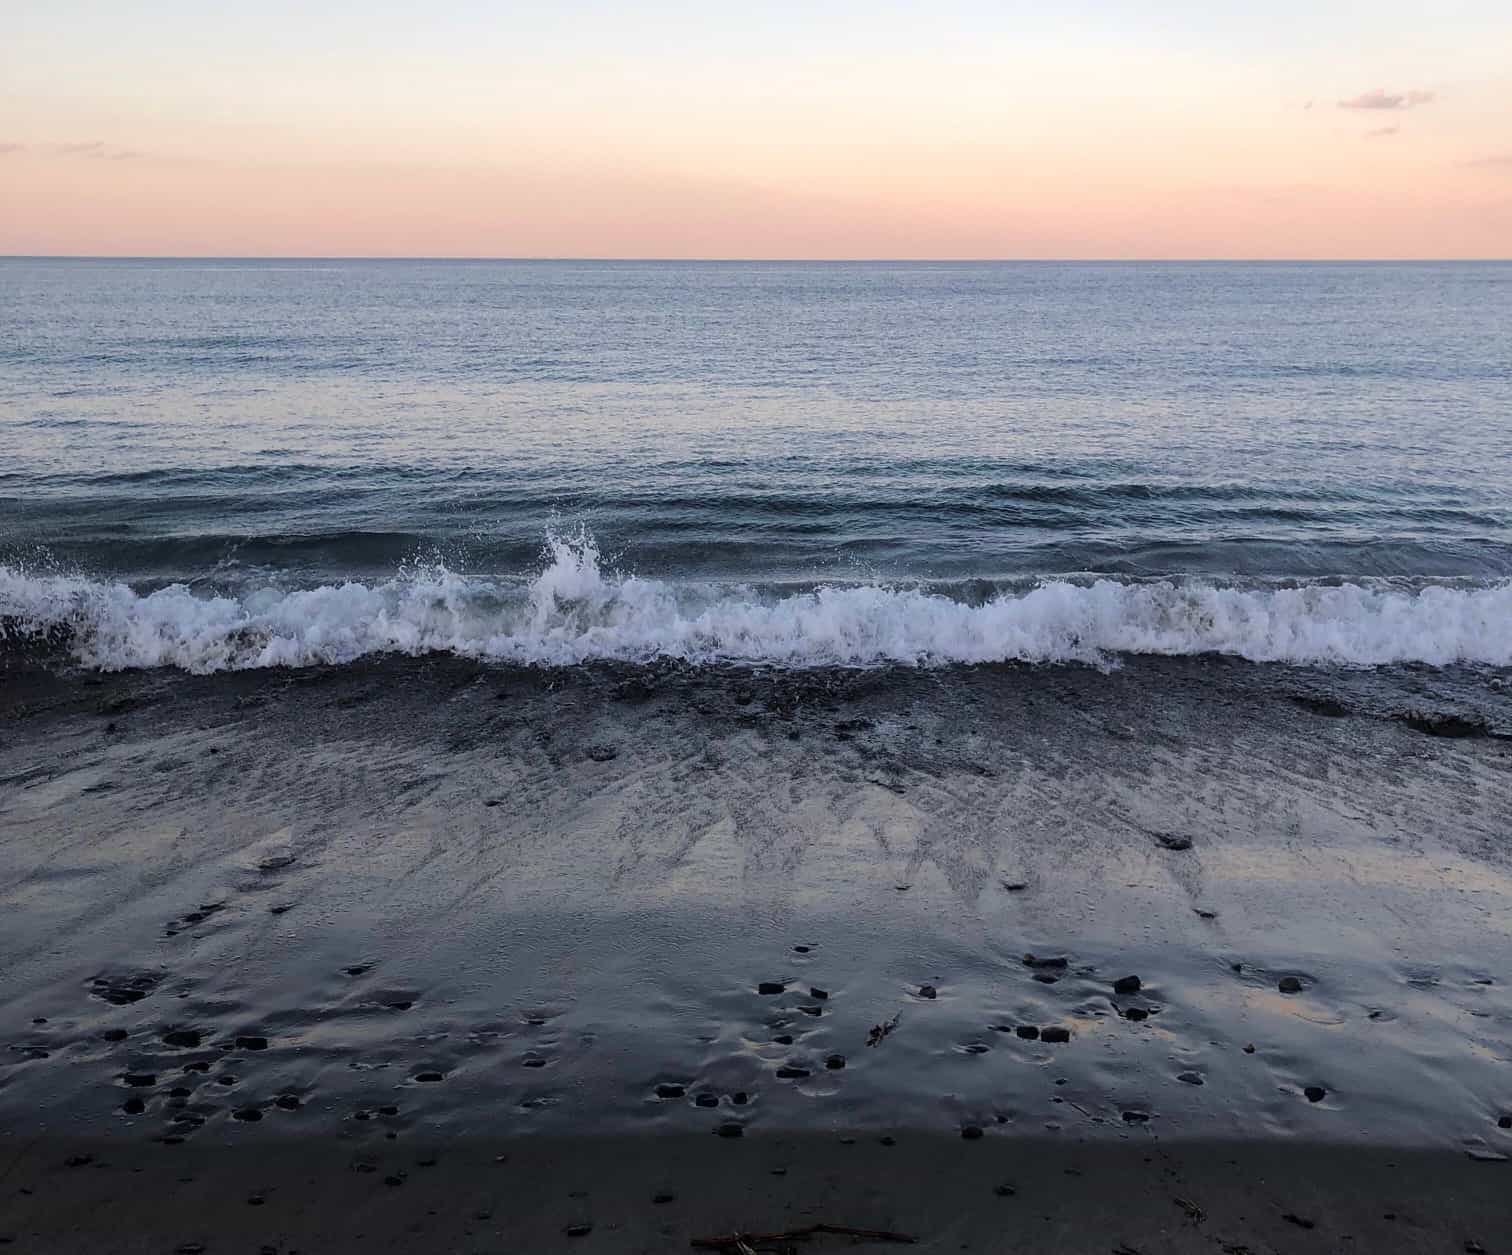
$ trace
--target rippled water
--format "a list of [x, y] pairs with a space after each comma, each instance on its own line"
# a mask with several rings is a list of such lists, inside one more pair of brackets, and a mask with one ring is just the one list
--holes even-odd
[[[832, 658], [1053, 656], [1136, 647], [1117, 631], [1057, 625], [1059, 648], [1011, 646], [996, 620], [941, 626], [932, 599], [977, 611], [1049, 583], [1088, 598], [1098, 575], [1122, 582], [1075, 614], [1106, 613], [1109, 596], [1141, 625], [1132, 588], [1163, 587], [1190, 647], [1377, 661], [1394, 653], [1395, 596], [1435, 642], [1477, 640], [1454, 655], [1492, 661], [1512, 646], [1503, 585], [1512, 565], [1512, 264], [807, 264], [44, 261], [0, 260], [0, 560], [7, 578], [0, 614], [98, 620], [108, 602], [153, 638], [124, 661], [161, 654], [160, 591], [186, 585], [175, 632], [216, 604], [243, 642], [269, 640], [268, 600], [356, 582], [367, 592], [346, 647], [294, 650], [304, 659], [404, 646], [395, 616], [435, 610], [437, 577], [458, 597], [455, 622], [425, 638], [452, 647], [556, 631], [531, 608], [568, 556], [543, 550], [547, 534], [591, 533], [602, 620], [576, 620], [537, 655], [641, 652], [761, 658], [823, 653]], [[1348, 585], [1378, 644], [1285, 646], [1336, 621], [1273, 599], [1297, 585]], [[855, 606], [847, 629], [797, 613], [818, 584], [912, 596], [935, 609]], [[1191, 597], [1202, 590], [1258, 597], [1243, 631], [1219, 625]], [[684, 626], [729, 606], [785, 607], [786, 625]], [[627, 625], [626, 576], [661, 589], [663, 619]], [[1430, 584], [1464, 599], [1425, 608], [1418, 596]], [[889, 643], [874, 639], [891, 614], [906, 622]], [[837, 631], [845, 642], [818, 650], [812, 634]]]

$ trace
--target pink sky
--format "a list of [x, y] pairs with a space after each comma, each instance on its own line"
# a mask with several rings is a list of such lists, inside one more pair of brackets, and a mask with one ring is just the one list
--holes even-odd
[[1119, 21], [1117, 6], [1071, 3], [1076, 21], [1049, 19], [1029, 7], [956, 5], [954, 28], [901, 9], [834, 6], [815, 20], [779, 4], [759, 28], [672, 4], [653, 5], [632, 25], [591, 4], [509, 19], [459, 0], [407, 26], [380, 1], [360, 24], [271, 0], [266, 22], [193, 13], [157, 32], [124, 22], [110, 5], [64, 0], [24, 17], [0, 65], [0, 253], [92, 254], [767, 257], [1508, 257], [1512, 246], [1512, 26], [1497, 6], [1451, 3], [1431, 33], [1377, 5], [1371, 32], [1301, 6], [1277, 5], [1269, 27], [1216, 17], [1167, 26]]

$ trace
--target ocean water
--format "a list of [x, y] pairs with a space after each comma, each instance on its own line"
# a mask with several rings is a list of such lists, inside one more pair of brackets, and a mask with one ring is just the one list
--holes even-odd
[[196, 671], [346, 661], [377, 652], [445, 650], [527, 664], [666, 657], [788, 666], [1111, 661], [1126, 653], [1228, 653], [1262, 662], [1512, 664], [1512, 264], [893, 264], [46, 260], [0, 259], [0, 623], [9, 637], [60, 632], [73, 659], [93, 667], [173, 666]]

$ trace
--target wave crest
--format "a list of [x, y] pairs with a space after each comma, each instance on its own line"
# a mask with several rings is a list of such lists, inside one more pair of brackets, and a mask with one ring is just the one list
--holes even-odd
[[233, 595], [203, 596], [180, 584], [142, 594], [122, 584], [0, 566], [0, 637], [58, 641], [78, 663], [103, 669], [173, 667], [192, 672], [347, 663], [372, 654], [445, 652], [514, 664], [565, 665], [594, 660], [724, 662], [790, 667], [966, 664], [1004, 661], [1109, 663], [1121, 654], [1228, 654], [1259, 662], [1322, 663], [1371, 666], [1406, 662], [1512, 664], [1512, 580], [1473, 587], [1430, 586], [1417, 589], [1356, 584], [1240, 588], [1193, 582], [1049, 581], [972, 604], [923, 589], [871, 585], [823, 586], [806, 592], [763, 592], [744, 585], [684, 584], [618, 575], [606, 569], [590, 536], [549, 538], [547, 564], [532, 580], [468, 577], [438, 565], [411, 569], [376, 583], [347, 582], [294, 591], [268, 587]]

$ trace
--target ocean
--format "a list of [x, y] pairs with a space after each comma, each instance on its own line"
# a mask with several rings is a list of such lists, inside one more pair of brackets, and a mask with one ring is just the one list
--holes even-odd
[[0, 619], [10, 640], [48, 636], [86, 667], [215, 670], [351, 662], [369, 655], [442, 652], [521, 665], [657, 659], [790, 667], [1085, 662], [1107, 667], [1132, 654], [1226, 654], [1260, 663], [1512, 663], [1512, 264], [466, 262], [8, 259], [0, 265]]

